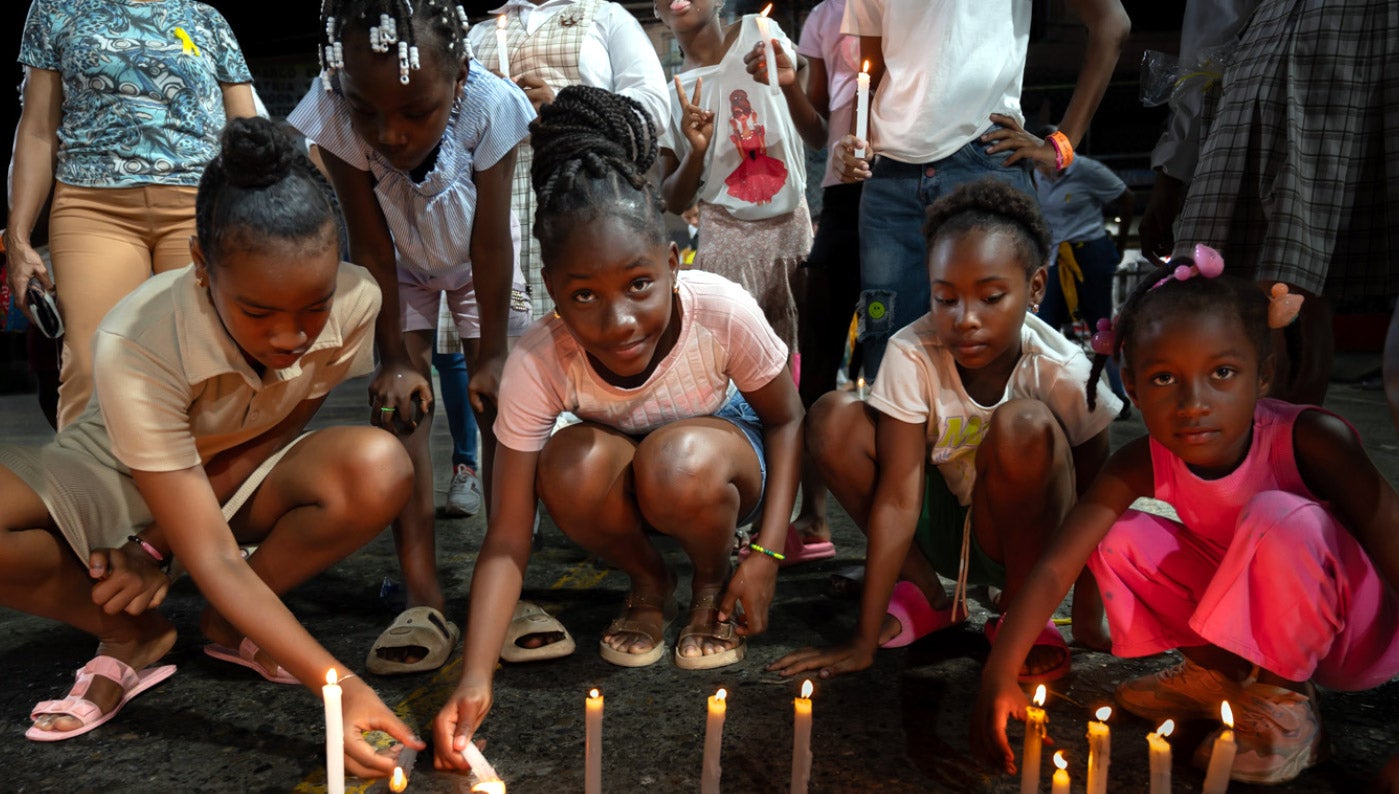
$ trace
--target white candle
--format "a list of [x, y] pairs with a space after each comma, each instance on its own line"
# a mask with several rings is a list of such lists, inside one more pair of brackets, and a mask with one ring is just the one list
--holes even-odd
[[342, 689], [338, 684], [338, 677], [335, 669], [331, 668], [326, 675], [326, 683], [323, 687], [325, 722], [327, 769], [327, 794], [343, 794], [345, 785], [344, 774], [344, 730], [342, 710]]
[[808, 791], [812, 758], [810, 743], [812, 720], [812, 704], [810, 697], [814, 687], [809, 679], [803, 682], [800, 697], [794, 699], [794, 727], [792, 769], [790, 790], [791, 794], [804, 794]]
[[708, 698], [708, 710], [702, 766], [701, 794], [720, 794], [721, 765], [720, 761], [723, 730], [726, 712], [726, 689], [720, 688], [715, 695]]
[[403, 769], [400, 765], [395, 767], [390, 780], [389, 787], [390, 791], [396, 794], [400, 793], [406, 790], [408, 781]]
[[1173, 720], [1167, 719], [1155, 732], [1148, 734], [1150, 779], [1150, 794], [1170, 794], [1171, 788], [1172, 749], [1166, 738], [1173, 732], [1174, 724]]
[[1046, 687], [1041, 683], [1037, 688], [1033, 700], [1034, 705], [1027, 707], [1026, 712], [1024, 748], [1022, 762], [1021, 794], [1038, 794], [1039, 788], [1042, 744], [1045, 733], [1046, 713], [1042, 707], [1046, 698]]
[[[855, 126], [855, 137], [863, 141], [867, 139], [868, 129], [869, 96], [870, 90], [869, 60], [865, 60], [861, 71], [857, 76], [857, 88]], [[858, 158], [864, 158], [867, 152], [863, 147], [854, 150], [854, 156]]]
[[1221, 705], [1221, 718], [1225, 726], [1215, 741], [1202, 790], [1204, 794], [1224, 794], [1227, 789], [1233, 764], [1237, 749], [1234, 739], [1232, 710], [1226, 699]]
[[763, 41], [768, 83], [771, 91], [775, 93], [780, 91], [777, 66], [775, 58], [775, 52], [767, 18], [773, 6], [770, 2], [759, 14], [756, 18], [757, 26]]
[[1067, 763], [1063, 756], [1063, 751], [1061, 750], [1055, 753], [1053, 757], [1053, 761], [1057, 769], [1052, 778], [1052, 787], [1051, 794], [1070, 794], [1070, 779], [1067, 770]]
[[474, 794], [506, 794], [506, 786], [504, 782], [497, 779], [496, 780], [482, 781], [473, 786], [471, 790]]
[[401, 792], [405, 790], [409, 781], [409, 775], [414, 767], [418, 752], [412, 748], [404, 745], [400, 751], [397, 764], [391, 777], [389, 787], [392, 792]]
[[[463, 752], [464, 758], [482, 784], [490, 782], [499, 782], [500, 778], [473, 741], [468, 741]], [[503, 783], [500, 790], [503, 791]]]
[[863, 401], [865, 399], [866, 389], [866, 383], [865, 378], [862, 376], [857, 379], [857, 392], [859, 399]]
[[508, 35], [507, 26], [508, 22], [506, 12], [497, 16], [496, 31], [496, 40], [498, 55], [498, 70], [505, 79], [511, 79], [509, 63]]
[[585, 794], [601, 794], [601, 736], [604, 700], [598, 689], [593, 688], [586, 700], [585, 776]]
[[1106, 794], [1108, 771], [1110, 760], [1110, 731], [1106, 723], [1111, 714], [1111, 708], [1105, 706], [1096, 711], [1096, 721], [1090, 721], [1088, 728], [1088, 746], [1089, 756], [1087, 774], [1087, 794]]

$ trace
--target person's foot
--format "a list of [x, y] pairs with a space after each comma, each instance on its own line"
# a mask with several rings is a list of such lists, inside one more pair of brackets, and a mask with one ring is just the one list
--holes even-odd
[[746, 646], [745, 639], [734, 632], [733, 622], [718, 622], [718, 600], [723, 591], [723, 586], [699, 585], [692, 590], [689, 622], [680, 633], [675, 650], [676, 664], [683, 669], [710, 669], [735, 663], [744, 657]]
[[448, 516], [465, 517], [473, 516], [481, 511], [483, 504], [483, 497], [481, 481], [475, 470], [463, 462], [454, 466], [454, 473], [448, 488], [444, 511]]
[[791, 522], [790, 526], [795, 529], [803, 544], [823, 543], [831, 541], [831, 533], [830, 528], [824, 516], [818, 515], [803, 515], [799, 516]]
[[[229, 649], [238, 649], [245, 636], [229, 623], [210, 606], [205, 609], [200, 618], [200, 630], [214, 644]], [[262, 669], [264, 677], [271, 676], [276, 677], [281, 669], [279, 664], [265, 651], [259, 648], [251, 660]]]
[[1186, 659], [1174, 666], [1120, 684], [1115, 692], [1117, 702], [1126, 710], [1156, 724], [1165, 718], [1181, 719], [1217, 717], [1221, 701], [1239, 702], [1244, 696], [1244, 685], [1230, 677]]
[[[111, 657], [128, 665], [136, 671], [143, 670], [165, 656], [174, 645], [178, 633], [173, 625], [157, 612], [147, 612], [133, 619], [133, 635], [129, 638], [110, 638], [100, 640], [96, 656]], [[91, 702], [104, 714], [109, 713], [122, 699], [126, 693], [119, 683], [103, 676], [96, 676], [82, 698]], [[33, 725], [43, 731], [65, 732], [82, 727], [83, 721], [74, 716], [66, 714], [42, 714], [34, 720]]]
[[625, 666], [645, 666], [659, 660], [664, 653], [664, 636], [667, 625], [674, 616], [674, 578], [671, 574], [660, 587], [648, 587], [638, 583], [627, 596], [622, 614], [607, 627], [600, 641], [600, 653], [606, 661]]
[[[1308, 684], [1305, 693], [1261, 683], [1254, 683], [1245, 687], [1237, 698], [1229, 698], [1233, 712], [1237, 750], [1230, 777], [1237, 781], [1258, 784], [1277, 784], [1293, 780], [1304, 770], [1318, 763], [1328, 755], [1327, 743], [1315, 706], [1315, 688]], [[1195, 755], [1195, 764], [1207, 768], [1216, 733], [1201, 744]]]

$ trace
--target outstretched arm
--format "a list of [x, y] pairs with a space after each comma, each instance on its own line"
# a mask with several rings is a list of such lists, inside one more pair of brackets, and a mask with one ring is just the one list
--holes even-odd
[[30, 237], [53, 183], [57, 148], [57, 131], [61, 122], [62, 84], [58, 71], [26, 67], [23, 88], [23, 107], [15, 138], [9, 177], [10, 212], [4, 234], [4, 245], [9, 285], [16, 304], [32, 323], [33, 319], [25, 301], [25, 293], [30, 279], [36, 279], [47, 290], [53, 290], [53, 281], [41, 258], [31, 244]]

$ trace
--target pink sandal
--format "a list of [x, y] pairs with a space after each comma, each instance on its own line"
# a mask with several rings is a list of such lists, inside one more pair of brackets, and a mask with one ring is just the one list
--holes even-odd
[[[836, 556], [835, 544], [828, 540], [805, 543], [800, 533], [793, 524], [789, 524], [782, 551], [785, 558], [778, 563], [783, 568], [798, 564], [832, 558]], [[750, 548], [746, 545], [740, 549], [738, 554], [740, 561], [745, 560], [752, 553]]]
[[[44, 715], [70, 716], [83, 722], [79, 727], [65, 731], [58, 731], [31, 726], [25, 733], [26, 738], [36, 741], [60, 741], [86, 733], [106, 723], [116, 716], [130, 700], [172, 676], [177, 668], [173, 664], [146, 668], [138, 672], [125, 663], [111, 657], [98, 655], [76, 672], [76, 683], [64, 699], [39, 702], [33, 709], [30, 716], [36, 720]], [[97, 676], [112, 680], [124, 689], [124, 697], [105, 715], [94, 703], [84, 697]]]
[[938, 610], [934, 609], [918, 586], [906, 579], [896, 583], [886, 612], [898, 620], [901, 627], [900, 632], [889, 640], [881, 644], [880, 648], [893, 648], [906, 646], [934, 632], [965, 622], [967, 616], [955, 620], [953, 607]]

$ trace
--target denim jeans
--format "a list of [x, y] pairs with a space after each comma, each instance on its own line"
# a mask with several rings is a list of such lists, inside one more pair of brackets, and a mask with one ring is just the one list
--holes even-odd
[[463, 352], [447, 354], [436, 352], [435, 342], [432, 357], [432, 365], [438, 372], [441, 390], [442, 411], [446, 414], [453, 443], [452, 467], [463, 463], [476, 470], [478, 448], [476, 420], [469, 401], [468, 390], [469, 379]]
[[1023, 161], [1008, 168], [1001, 165], [1010, 153], [986, 154], [979, 136], [952, 154], [933, 163], [911, 164], [878, 157], [872, 166], [872, 177], [865, 182], [860, 207], [860, 238], [862, 291], [859, 304], [859, 337], [865, 348], [864, 368], [867, 379], [876, 375], [888, 339], [894, 333], [930, 310], [930, 286], [923, 226], [927, 207], [963, 184], [988, 176], [1002, 180], [1034, 197], [1028, 162]]

